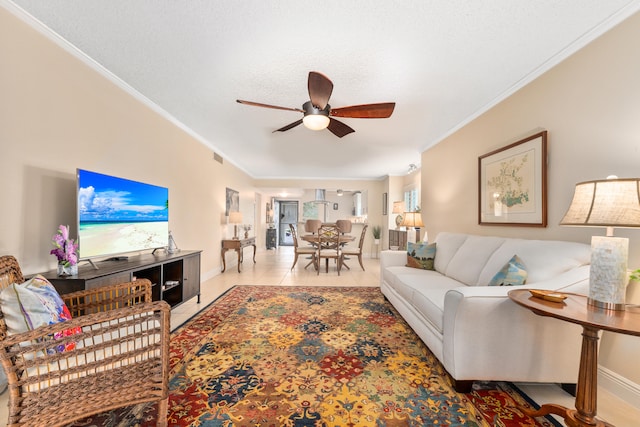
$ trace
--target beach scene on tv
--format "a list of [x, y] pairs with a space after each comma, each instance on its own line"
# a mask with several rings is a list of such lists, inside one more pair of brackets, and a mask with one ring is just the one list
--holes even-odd
[[168, 245], [168, 188], [161, 187], [88, 171], [78, 170], [78, 210], [79, 226], [78, 235], [80, 256], [82, 259], [164, 247]]

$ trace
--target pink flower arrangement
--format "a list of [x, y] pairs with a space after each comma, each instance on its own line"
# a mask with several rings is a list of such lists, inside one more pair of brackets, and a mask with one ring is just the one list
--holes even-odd
[[74, 242], [74, 240], [69, 238], [69, 226], [60, 225], [57, 233], [53, 237], [52, 242], [55, 248], [50, 251], [50, 254], [55, 255], [58, 260], [58, 264], [62, 265], [66, 267], [76, 265], [78, 262], [78, 244]]

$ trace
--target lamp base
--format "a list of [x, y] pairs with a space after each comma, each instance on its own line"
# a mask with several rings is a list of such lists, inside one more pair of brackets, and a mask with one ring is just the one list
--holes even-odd
[[625, 311], [626, 303], [619, 303], [607, 302], [599, 301], [588, 297], [587, 301], [588, 305], [590, 305], [598, 309], [605, 311]]
[[625, 302], [626, 286], [628, 282], [627, 273], [628, 239], [624, 238], [608, 236], [593, 236], [591, 243], [591, 258], [589, 287], [588, 304], [601, 309], [620, 311], [624, 310]]
[[413, 227], [407, 227], [407, 242], [410, 243], [416, 243], [416, 229]]

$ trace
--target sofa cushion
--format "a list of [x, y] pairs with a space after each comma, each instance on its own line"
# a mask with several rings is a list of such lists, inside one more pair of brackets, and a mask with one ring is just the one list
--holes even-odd
[[409, 267], [430, 270], [434, 270], [434, 261], [436, 254], [436, 243], [429, 244], [425, 243], [417, 243], [407, 242], [407, 262], [406, 266]]
[[505, 239], [502, 245], [494, 252], [480, 275], [478, 281], [480, 285], [487, 285], [496, 273], [516, 253], [526, 266], [528, 275], [527, 283], [535, 283], [547, 280], [573, 269], [590, 263], [591, 248], [588, 244], [574, 242], [519, 239]]
[[[401, 296], [427, 319], [428, 319], [441, 334], [443, 330], [444, 313], [443, 315], [445, 294], [450, 290], [463, 286], [457, 281], [434, 271], [405, 268], [406, 274], [400, 273], [397, 277], [397, 284], [393, 287]], [[422, 275], [407, 273], [411, 270], [422, 272]]]
[[527, 279], [527, 270], [521, 259], [515, 254], [496, 274], [492, 279], [488, 286], [514, 286], [523, 285]]
[[[478, 280], [482, 271], [496, 249], [500, 247], [504, 242], [505, 238], [484, 236], [467, 235], [467, 238], [460, 244], [443, 273], [449, 277], [456, 279], [464, 284], [474, 286], [479, 284]], [[438, 258], [440, 255], [440, 250], [443, 246], [438, 239]], [[500, 266], [493, 270], [493, 275], [505, 263], [503, 262]], [[505, 262], [509, 259], [508, 257]]]

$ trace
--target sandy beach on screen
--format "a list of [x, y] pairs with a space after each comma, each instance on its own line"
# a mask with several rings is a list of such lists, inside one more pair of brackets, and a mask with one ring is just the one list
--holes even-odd
[[167, 246], [168, 230], [166, 222], [147, 222], [143, 223], [121, 223], [93, 224], [80, 230], [80, 257], [83, 258], [108, 254], [114, 254], [134, 251], [149, 248], [154, 248]]

